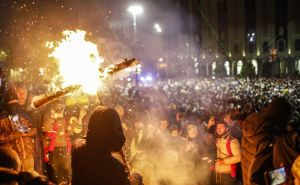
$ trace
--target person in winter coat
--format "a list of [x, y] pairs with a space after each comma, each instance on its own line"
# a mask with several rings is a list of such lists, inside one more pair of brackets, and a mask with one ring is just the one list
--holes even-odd
[[226, 123], [222, 122], [217, 122], [216, 126], [217, 140], [216, 138], [217, 159], [215, 164], [216, 180], [216, 184], [221, 185], [232, 185], [236, 183], [236, 171], [237, 163], [239, 163], [241, 159], [240, 143], [239, 143], [238, 139], [232, 137], [229, 131], [228, 125]]
[[244, 185], [264, 184], [264, 172], [274, 169], [273, 164], [273, 146], [277, 137], [284, 133], [290, 117], [292, 110], [291, 104], [285, 99], [280, 97], [280, 98], [274, 98], [267, 108], [262, 111], [258, 113], [253, 113], [248, 116], [243, 123], [243, 132], [241, 150], [241, 160], [243, 180]]
[[122, 128], [120, 118], [116, 110], [101, 106], [95, 109], [90, 118], [88, 125], [88, 129], [86, 139], [81, 139], [76, 141], [72, 149], [72, 185], [130, 185], [130, 183], [124, 165], [112, 156], [111, 153], [120, 151], [125, 142], [125, 137]]

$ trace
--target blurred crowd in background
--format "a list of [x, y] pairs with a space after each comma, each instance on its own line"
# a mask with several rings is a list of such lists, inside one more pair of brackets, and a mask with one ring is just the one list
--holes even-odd
[[[99, 90], [96, 97], [88, 97], [86, 102], [69, 104], [66, 97], [62, 97], [38, 109], [32, 108], [32, 97], [38, 94], [31, 85], [23, 82], [16, 82], [2, 86], [2, 118], [0, 122], [1, 140], [1, 145], [9, 145], [13, 147], [20, 159], [14, 170], [19, 171], [34, 170], [46, 176], [53, 182], [59, 184], [70, 184], [72, 175], [71, 164], [71, 145], [76, 139], [84, 137], [87, 133], [88, 121], [92, 111], [96, 106], [103, 105], [114, 108], [120, 116], [123, 130], [126, 137], [126, 142], [123, 148], [128, 167], [133, 174], [138, 173], [142, 176], [145, 184], [158, 185], [169, 184], [223, 184], [221, 180], [233, 184], [243, 184], [242, 169], [240, 163], [242, 159], [241, 148], [243, 133], [243, 123], [249, 114], [262, 112], [274, 99], [281, 97], [289, 101], [293, 107], [287, 128], [290, 131], [297, 130], [299, 126], [300, 80], [291, 78], [277, 79], [260, 78], [256, 79], [234, 78], [203, 78], [199, 79], [170, 80], [153, 82], [147, 85], [139, 84], [139, 86], [123, 81], [116, 81]], [[7, 128], [8, 121], [13, 123], [14, 128]], [[223, 160], [229, 156], [231, 162]], [[228, 175], [224, 178], [222, 174]], [[120, 156], [116, 155], [121, 161]]]

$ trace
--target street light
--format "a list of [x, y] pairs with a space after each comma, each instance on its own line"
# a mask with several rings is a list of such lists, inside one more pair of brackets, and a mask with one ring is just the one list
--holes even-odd
[[135, 38], [136, 40], [136, 15], [138, 15], [142, 13], [143, 13], [143, 7], [139, 5], [131, 5], [133, 6], [128, 6], [130, 7], [126, 10], [131, 13], [133, 17], [133, 23]]
[[[133, 21], [134, 37], [134, 43], [136, 47], [137, 44], [137, 31], [136, 20], [136, 16], [142, 13], [143, 13], [143, 7], [139, 5], [131, 5], [133, 6], [128, 6], [130, 7], [126, 10], [131, 13], [133, 17]], [[135, 70], [136, 74], [135, 74], [136, 76], [136, 86], [138, 86], [138, 78], [140, 70], [140, 67], [136, 67], [136, 72]]]

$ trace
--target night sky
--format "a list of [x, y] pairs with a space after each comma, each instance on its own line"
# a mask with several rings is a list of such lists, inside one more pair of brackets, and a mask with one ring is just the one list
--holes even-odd
[[[131, 21], [132, 17], [126, 10], [132, 1], [120, 0], [110, 1], [106, 0], [20, 0], [0, 0], [0, 49], [9, 52], [9, 57], [4, 66], [12, 68], [17, 67], [26, 68], [35, 71], [41, 67], [51, 68], [48, 56], [49, 52], [45, 45], [46, 41], [60, 40], [62, 31], [67, 29], [71, 30], [80, 29], [86, 30], [88, 39], [97, 44], [99, 52], [106, 58], [113, 58], [117, 53], [118, 48], [114, 46], [114, 43], [119, 41], [117, 33], [109, 29], [108, 25], [111, 20], [122, 20], [126, 19]], [[148, 27], [159, 19], [163, 22], [168, 22], [173, 24], [165, 24], [164, 30], [173, 34], [179, 33], [185, 18], [184, 14], [179, 5], [167, 0], [162, 2], [154, 0], [152, 1], [142, 1], [146, 8], [147, 16], [143, 15], [139, 16], [139, 33], [143, 33], [148, 34], [149, 31], [153, 32], [153, 27]]]
[[68, 29], [83, 29], [87, 31], [87, 36], [92, 38], [99, 37], [106, 37], [109, 33], [105, 13], [100, 7], [98, 2], [93, 0], [86, 1], [74, 0], [53, 0], [49, 1], [41, 0], [20, 0], [16, 1], [8, 0], [1, 0], [0, 7], [1, 16], [0, 17], [0, 49], [9, 50], [9, 64], [6, 65], [24, 67], [33, 64], [35, 64], [30, 66], [34, 68], [40, 66], [48, 60], [47, 56], [48, 52], [45, 46], [46, 41], [60, 40], [61, 34], [62, 31]]

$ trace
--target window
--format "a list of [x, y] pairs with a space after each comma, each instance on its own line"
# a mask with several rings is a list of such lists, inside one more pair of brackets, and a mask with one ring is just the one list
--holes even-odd
[[240, 52], [238, 44], [234, 44], [233, 49], [234, 47], [234, 53], [237, 54]]
[[285, 49], [285, 40], [282, 39], [278, 41], [277, 47], [279, 52], [283, 52]]
[[248, 51], [249, 53], [253, 53], [255, 49], [255, 43], [251, 42], [253, 43], [248, 43]]
[[262, 49], [263, 53], [268, 53], [270, 49], [269, 47], [269, 43], [266, 41], [264, 41], [262, 45]]
[[295, 51], [300, 51], [300, 39], [296, 39], [295, 42]]

